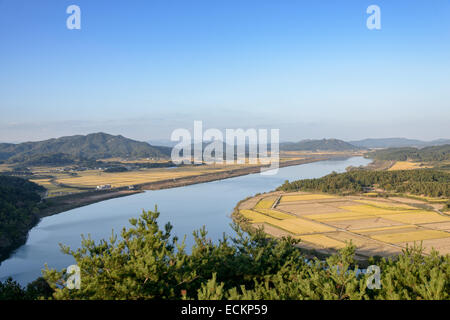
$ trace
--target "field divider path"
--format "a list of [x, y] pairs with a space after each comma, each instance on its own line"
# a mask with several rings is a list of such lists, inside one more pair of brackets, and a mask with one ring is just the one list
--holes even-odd
[[[279, 203], [281, 199], [282, 195], [279, 195], [272, 205], [271, 208], [272, 209], [276, 209], [276, 207]], [[278, 208], [277, 210], [279, 210]]]

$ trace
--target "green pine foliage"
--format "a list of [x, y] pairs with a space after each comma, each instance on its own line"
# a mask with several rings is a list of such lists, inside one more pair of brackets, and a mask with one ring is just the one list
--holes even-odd
[[11, 278], [9, 278], [5, 281], [0, 283], [0, 300], [24, 300], [47, 299], [53, 296], [53, 290], [48, 284], [46, 280], [41, 277], [30, 283], [25, 287], [23, 287], [18, 283]]
[[416, 246], [405, 250], [402, 255], [394, 259], [372, 258], [369, 263], [378, 265], [381, 269], [381, 289], [370, 289], [366, 286], [369, 275], [360, 272], [358, 264], [354, 259], [355, 247], [350, 243], [336, 254], [324, 260], [306, 260], [301, 251], [294, 246], [298, 241], [290, 238], [276, 239], [267, 238], [261, 230], [246, 235], [235, 225], [236, 236], [232, 238], [225, 237], [217, 243], [210, 241], [204, 228], [195, 233], [195, 243], [190, 254], [186, 252], [183, 242], [171, 236], [171, 227], [169, 223], [161, 230], [157, 222], [159, 214], [156, 210], [146, 212], [138, 219], [131, 219], [131, 228], [122, 230], [120, 239], [113, 235], [109, 240], [96, 243], [89, 238], [83, 239], [82, 247], [74, 251], [67, 247], [63, 247], [64, 252], [73, 256], [81, 271], [81, 288], [69, 290], [65, 285], [69, 275], [63, 270], [44, 269], [44, 280], [50, 285], [52, 294], [43, 286], [34, 286], [34, 291], [15, 286], [13, 282], [3, 283], [0, 287], [0, 298], [10, 297], [23, 289], [22, 296], [30, 298], [70, 299], [206, 299], [210, 300], [285, 299], [295, 300], [314, 299], [347, 300], [372, 299], [450, 299], [450, 256], [441, 256], [436, 252], [424, 256], [421, 246]]
[[21, 178], [6, 176], [0, 176], [0, 262], [7, 258], [10, 252], [24, 243], [26, 239], [29, 230], [37, 223], [39, 210], [38, 207], [41, 197], [39, 193], [43, 193], [45, 189], [38, 185]]
[[382, 282], [381, 290], [373, 297], [377, 299], [402, 300], [448, 300], [450, 297], [450, 263], [449, 255], [445, 256], [440, 256], [435, 250], [429, 255], [423, 255], [420, 247], [418, 248], [407, 248], [402, 256], [401, 254], [397, 260], [381, 260], [378, 264], [382, 271], [381, 284]]
[[433, 197], [450, 197], [450, 172], [446, 172], [429, 169], [415, 169], [417, 170], [382, 171], [356, 170], [344, 173], [332, 173], [321, 178], [300, 180], [291, 182], [287, 181], [276, 190], [291, 192], [298, 191], [315, 191], [338, 194], [347, 193], [358, 193], [362, 192], [368, 188], [377, 187], [390, 192], [403, 193], [408, 193]]

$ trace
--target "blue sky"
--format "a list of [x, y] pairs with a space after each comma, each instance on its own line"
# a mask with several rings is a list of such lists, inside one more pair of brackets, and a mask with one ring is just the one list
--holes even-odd
[[[169, 139], [172, 129], [191, 128], [194, 120], [203, 120], [205, 128], [279, 128], [282, 140], [333, 137], [349, 140], [370, 137], [450, 138], [450, 0], [421, 1], [283, 0], [214, 0], [88, 1], [0, 0], [0, 141], [15, 142], [102, 131], [142, 140]], [[66, 7], [76, 3], [81, 9], [81, 30], [67, 30], [66, 25]], [[381, 9], [381, 30], [368, 30], [366, 26], [366, 7], [376, 3]]]

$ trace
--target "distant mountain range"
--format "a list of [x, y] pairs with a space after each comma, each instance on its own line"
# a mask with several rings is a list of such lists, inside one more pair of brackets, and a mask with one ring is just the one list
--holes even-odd
[[[438, 146], [448, 144], [450, 144], [450, 139], [438, 139], [430, 141], [424, 141], [415, 139], [399, 138], [373, 138], [367, 139], [351, 141], [345, 141], [337, 139], [314, 139], [302, 140], [298, 142], [281, 142], [280, 145], [281, 150], [289, 151], [296, 150], [333, 150], [337, 151], [339, 150], [346, 151], [362, 149], [383, 148], [389, 148], [412, 147], [421, 148], [431, 146]], [[179, 143], [165, 139], [161, 139], [159, 140], [154, 140], [148, 141], [150, 144], [155, 145], [172, 147]]]
[[286, 142], [280, 143], [280, 151], [317, 151], [321, 150], [326, 151], [355, 151], [363, 149], [363, 148], [338, 139], [323, 139], [321, 140], [302, 140], [298, 142]]
[[429, 146], [437, 146], [441, 145], [450, 144], [450, 139], [439, 139], [431, 141], [424, 141], [412, 139], [402, 138], [382, 138], [378, 139], [366, 139], [355, 141], [349, 141], [350, 144], [363, 148], [391, 148], [410, 147], [414, 147], [421, 148]]
[[126, 138], [120, 135], [116, 136], [103, 133], [93, 133], [85, 136], [79, 135], [64, 137], [37, 142], [28, 142], [16, 144], [4, 143], [0, 144], [0, 161], [11, 163], [22, 163], [32, 165], [37, 165], [41, 163], [56, 162], [62, 164], [67, 164], [74, 161], [85, 160], [95, 160], [115, 157], [138, 158], [162, 158], [167, 159], [170, 155], [171, 148], [158, 146], [153, 146], [145, 142], [141, 142]]
[[[126, 138], [120, 135], [116, 136], [104, 133], [95, 133], [86, 135], [77, 135], [36, 142], [28, 142], [15, 144], [11, 143], [0, 143], [0, 162], [27, 165], [65, 165], [108, 158], [143, 158], [166, 159], [170, 158], [172, 146], [177, 143], [166, 140], [156, 140], [152, 143], [160, 143], [166, 146], [158, 146]], [[450, 144], [450, 139], [441, 139], [428, 142], [424, 141], [401, 138], [388, 138], [386, 139], [368, 139], [347, 142], [342, 140], [334, 139], [310, 140], [302, 140], [298, 142], [280, 142], [280, 151], [355, 151], [373, 148], [414, 147], [422, 148], [430, 146]], [[222, 149], [226, 154], [226, 147], [225, 142]], [[202, 143], [204, 148], [209, 143]]]

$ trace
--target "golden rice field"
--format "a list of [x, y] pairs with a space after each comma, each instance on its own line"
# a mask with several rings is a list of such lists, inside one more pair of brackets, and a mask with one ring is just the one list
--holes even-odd
[[[219, 164], [200, 166], [188, 166], [173, 168], [161, 168], [143, 169], [134, 171], [109, 173], [98, 170], [89, 170], [77, 172], [77, 176], [73, 176], [63, 173], [50, 173], [55, 177], [57, 182], [71, 187], [94, 188], [99, 185], [110, 185], [114, 188], [149, 183], [159, 181], [168, 180], [186, 177], [192, 177], [207, 174], [224, 172], [236, 169], [241, 169], [250, 166], [255, 166], [247, 162], [243, 164]], [[54, 168], [46, 168], [33, 168], [33, 172], [42, 173], [48, 173], [49, 170]], [[155, 162], [152, 160], [137, 160], [134, 162]], [[281, 162], [288, 160], [286, 159], [280, 159]]]
[[416, 209], [413, 207], [405, 204], [399, 203], [386, 202], [370, 200], [355, 200], [356, 202], [365, 204], [384, 209], [394, 210], [411, 209]]
[[90, 170], [79, 173], [79, 176], [71, 177], [66, 176], [57, 179], [56, 181], [65, 185], [94, 188], [99, 185], [109, 184], [113, 187], [122, 187], [132, 185], [142, 184], [157, 181], [174, 179], [184, 177], [195, 176], [209, 173], [225, 171], [229, 169], [217, 168], [213, 166], [207, 167], [206, 166], [202, 169], [189, 167], [174, 168], [170, 169], [166, 168], [156, 169], [148, 169], [136, 171], [111, 173], [102, 172], [97, 170]]
[[365, 196], [369, 196], [374, 197], [378, 196], [378, 193], [376, 192], [368, 192], [364, 193]]
[[253, 210], [240, 210], [241, 214], [242, 214], [248, 219], [253, 221], [251, 222], [266, 222], [271, 223], [277, 222], [274, 220], [280, 220], [296, 218], [293, 216], [276, 210], [266, 209], [257, 209], [253, 208]]
[[71, 188], [61, 187], [57, 186], [52, 183], [51, 183], [50, 179], [31, 179], [30, 181], [42, 186], [46, 189], [47, 189], [47, 196], [50, 197], [58, 196], [76, 193], [82, 192], [83, 191], [75, 188]]
[[275, 197], [269, 197], [259, 201], [256, 205], [255, 208], [260, 209], [268, 209], [272, 207], [277, 198]]
[[[243, 168], [255, 165], [243, 164], [238, 164], [217, 164], [201, 166], [186, 166], [175, 168], [157, 168], [145, 169], [123, 172], [114, 172], [108, 173], [101, 170], [93, 170], [79, 171], [74, 174], [73, 172], [66, 172], [63, 167], [32, 167], [32, 171], [36, 176], [43, 175], [48, 176], [54, 179], [55, 184], [62, 184], [70, 187], [73, 191], [77, 190], [72, 188], [94, 188], [100, 185], [110, 185], [114, 188], [147, 183], [158, 181], [168, 180], [186, 177], [193, 177], [205, 174], [218, 173]], [[35, 179], [40, 184], [52, 191], [55, 186], [49, 182], [49, 179]], [[153, 160], [144, 159], [133, 161], [120, 161], [124, 163], [140, 163], [159, 162]], [[10, 171], [10, 166], [0, 165], [0, 171]], [[284, 158], [279, 161], [286, 161]], [[118, 161], [119, 159], [109, 159]]]
[[304, 215], [304, 217], [314, 220], [323, 222], [340, 221], [345, 220], [358, 219], [370, 217], [373, 215], [361, 212], [337, 212], [335, 213], [328, 213], [320, 214], [308, 215]]
[[356, 212], [365, 214], [370, 215], [370, 214], [379, 216], [381, 215], [390, 214], [394, 213], [407, 212], [414, 209], [403, 209], [399, 210], [398, 208], [383, 208], [367, 204], [362, 205], [360, 204], [356, 204], [358, 205], [347, 206], [343, 206], [339, 208], [353, 212]]
[[328, 195], [320, 194], [301, 194], [299, 195], [290, 195], [282, 196], [280, 200], [280, 203], [286, 202], [303, 201], [316, 200], [331, 199], [335, 198], [337, 197]]
[[387, 227], [371, 228], [362, 229], [352, 230], [357, 233], [363, 233], [361, 234], [368, 233], [373, 233], [383, 231], [395, 230], [409, 228], [414, 228], [417, 226], [411, 225], [402, 225], [398, 226], [391, 226]]
[[448, 199], [438, 198], [434, 197], [420, 196], [413, 195], [415, 196], [409, 196], [409, 197], [421, 200], [424, 200], [431, 203], [445, 203], [449, 200]]
[[336, 229], [328, 226], [310, 221], [300, 218], [295, 218], [291, 219], [288, 219], [277, 221], [273, 224], [278, 227], [284, 230], [288, 231], [295, 235], [328, 232], [335, 231]]
[[[324, 194], [302, 193], [278, 193], [262, 195], [255, 200], [251, 199], [246, 201], [253, 201], [252, 209], [239, 210], [240, 214], [247, 219], [251, 224], [269, 226], [266, 231], [276, 237], [287, 233], [293, 237], [301, 240], [300, 244], [312, 246], [318, 249], [331, 250], [342, 248], [346, 241], [352, 241], [357, 247], [357, 254], [364, 256], [380, 255], [385, 256], [398, 254], [404, 249], [407, 243], [422, 242], [426, 252], [430, 251], [433, 246], [438, 246], [441, 254], [450, 253], [450, 216], [430, 210], [424, 209], [427, 202], [420, 203], [416, 200], [409, 202], [407, 198], [401, 198], [402, 202], [388, 198], [379, 199], [362, 196], [348, 196], [344, 197]], [[281, 232], [273, 232], [277, 229]]]
[[296, 237], [296, 238], [306, 242], [314, 244], [320, 247], [327, 248], [340, 249], [344, 247], [345, 247], [345, 242], [333, 239], [328, 236], [321, 234], [315, 234], [311, 235], [307, 235], [301, 236]]
[[449, 233], [441, 231], [433, 230], [421, 230], [419, 231], [415, 231], [398, 233], [386, 234], [373, 235], [372, 238], [385, 242], [394, 243], [398, 243], [412, 241], [420, 241], [432, 239], [446, 238], [450, 236]]
[[388, 169], [388, 171], [401, 170], [411, 170], [421, 168], [426, 168], [431, 166], [426, 166], [422, 164], [417, 162], [405, 161], [397, 161], [393, 166]]
[[266, 215], [253, 210], [240, 210], [240, 212], [244, 217], [248, 219], [253, 223], [259, 223], [264, 222], [290, 232], [295, 235], [297, 235], [306, 233], [323, 232], [335, 231], [337, 229], [330, 227], [326, 226], [310, 221], [304, 219], [298, 218], [288, 215], [281, 216], [285, 219], [280, 219], [273, 216]]
[[386, 215], [384, 218], [391, 220], [400, 222], [408, 224], [422, 224], [440, 222], [446, 222], [450, 221], [450, 217], [443, 216], [437, 213], [428, 211], [415, 210], [408, 213], [401, 213], [390, 215]]
[[293, 215], [288, 214], [281, 212], [277, 210], [269, 209], [260, 209], [255, 207], [254, 210], [258, 212], [274, 218], [277, 219], [283, 220], [284, 219], [290, 219], [294, 217]]
[[240, 214], [244, 217], [249, 220], [253, 223], [257, 223], [266, 222], [270, 224], [271, 224], [271, 222], [275, 221], [275, 219], [266, 215], [259, 213], [253, 210], [248, 210], [244, 209], [246, 210], [240, 210]]
[[38, 184], [46, 188], [47, 189], [51, 189], [56, 187], [50, 181], [50, 179], [30, 179], [31, 182]]

